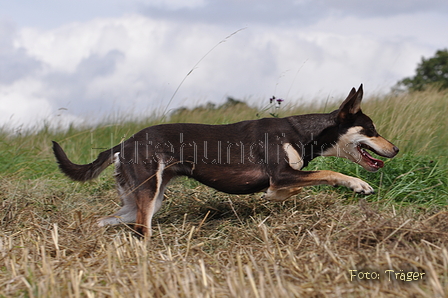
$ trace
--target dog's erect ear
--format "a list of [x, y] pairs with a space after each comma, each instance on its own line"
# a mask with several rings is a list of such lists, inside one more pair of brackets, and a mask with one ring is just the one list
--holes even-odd
[[353, 115], [361, 111], [361, 109], [360, 105], [362, 100], [363, 94], [363, 85], [361, 84], [357, 91], [353, 87], [352, 89], [347, 97], [341, 105], [338, 112], [337, 116], [337, 120], [342, 121], [349, 119], [350, 115]]

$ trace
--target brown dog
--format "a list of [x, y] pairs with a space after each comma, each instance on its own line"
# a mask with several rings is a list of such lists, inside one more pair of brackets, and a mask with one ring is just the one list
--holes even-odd
[[372, 120], [361, 111], [360, 105], [363, 94], [362, 85], [357, 91], [353, 88], [338, 110], [324, 114], [312, 114], [244, 121], [228, 125], [176, 124], [164, 124], [145, 128], [120, 144], [99, 154], [96, 160], [86, 165], [78, 165], [71, 162], [58, 144], [53, 141], [53, 149], [60, 168], [67, 176], [78, 181], [84, 181], [95, 178], [110, 164], [115, 163], [116, 181], [123, 205], [119, 211], [112, 215], [99, 220], [100, 226], [124, 223], [136, 223], [136, 230], [145, 236], [151, 236], [151, 223], [153, 215], [161, 206], [164, 196], [164, 191], [169, 181], [176, 176], [186, 176], [191, 177], [206, 185], [230, 194], [247, 194], [265, 191], [265, 198], [271, 200], [283, 200], [299, 192], [301, 187], [323, 184], [346, 186], [360, 193], [369, 194], [374, 192], [373, 188], [362, 180], [331, 171], [301, 171], [311, 160], [318, 156], [336, 156], [348, 159], [373, 172], [384, 166], [382, 161], [374, 158], [364, 150], [367, 149], [383, 157], [392, 158], [398, 153], [399, 149], [377, 133]]

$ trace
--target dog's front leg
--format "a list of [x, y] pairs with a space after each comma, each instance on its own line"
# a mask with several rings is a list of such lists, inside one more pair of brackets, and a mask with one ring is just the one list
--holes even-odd
[[358, 193], [367, 194], [374, 193], [374, 189], [370, 185], [364, 181], [358, 178], [353, 177], [336, 172], [325, 170], [321, 171], [317, 171], [308, 175], [310, 175], [311, 182], [317, 182], [317, 184], [326, 184], [334, 186], [344, 186], [349, 188]]
[[374, 189], [367, 183], [360, 179], [335, 172], [326, 170], [318, 171], [299, 171], [287, 169], [271, 177], [271, 182], [270, 186], [266, 192], [265, 198], [271, 200], [283, 200], [299, 192], [301, 187], [319, 185], [325, 184], [335, 186], [341, 185], [350, 188], [358, 193], [369, 194], [373, 193]]

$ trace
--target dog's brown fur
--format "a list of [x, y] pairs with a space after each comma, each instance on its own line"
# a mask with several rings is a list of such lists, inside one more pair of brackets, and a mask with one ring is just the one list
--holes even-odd
[[84, 181], [95, 178], [110, 164], [115, 163], [117, 187], [124, 205], [117, 213], [99, 220], [100, 226], [124, 223], [136, 223], [136, 230], [145, 236], [151, 236], [151, 221], [154, 214], [161, 206], [167, 184], [174, 177], [184, 175], [195, 179], [204, 184], [221, 191], [233, 194], [248, 194], [265, 190], [265, 198], [271, 200], [283, 200], [299, 192], [301, 187], [323, 184], [347, 186], [357, 192], [368, 194], [373, 192], [373, 188], [362, 180], [331, 171], [300, 171], [316, 156], [340, 156], [359, 164], [369, 171], [376, 171], [384, 165], [382, 161], [372, 157], [363, 149], [368, 149], [383, 157], [392, 158], [398, 153], [398, 148], [377, 133], [371, 119], [362, 112], [360, 106], [363, 94], [362, 85], [357, 91], [353, 88], [338, 110], [325, 114], [314, 114], [300, 115], [283, 118], [270, 118], [246, 121], [225, 125], [182, 124], [165, 124], [145, 128], [124, 142], [100, 154], [96, 160], [86, 165], [78, 165], [71, 162], [58, 144], [54, 142], [53, 150], [61, 170], [73, 180]]

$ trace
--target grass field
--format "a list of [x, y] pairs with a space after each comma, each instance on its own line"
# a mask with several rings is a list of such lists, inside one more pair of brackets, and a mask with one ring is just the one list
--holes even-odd
[[96, 228], [96, 218], [115, 212], [119, 204], [110, 167], [95, 181], [83, 184], [70, 181], [58, 172], [51, 150], [51, 140], [58, 140], [74, 163], [91, 162], [102, 149], [118, 143], [144, 127], [162, 122], [197, 122], [217, 124], [268, 116], [272, 113], [283, 115], [330, 111], [337, 106], [331, 103], [313, 106], [285, 106], [277, 110], [252, 108], [243, 103], [180, 110], [165, 118], [152, 117], [131, 121], [126, 117], [107, 119], [100, 125], [70, 128], [64, 131], [53, 130], [50, 126], [14, 134], [6, 128], [0, 129], [0, 297], [307, 297], [446, 297], [448, 293], [448, 181], [446, 168], [448, 164], [448, 92], [427, 92], [366, 98], [362, 110], [374, 119], [379, 132], [402, 149], [397, 157], [388, 161], [379, 173], [368, 173], [356, 165], [337, 158], [317, 158], [307, 168], [334, 170], [367, 180], [378, 192], [369, 196], [355, 195], [347, 189], [324, 186], [307, 188], [289, 200], [280, 203], [264, 201], [256, 194], [244, 196], [223, 194], [188, 179], [177, 179], [167, 190], [164, 205], [154, 219], [154, 236], [148, 241], [139, 240], [128, 226]]

